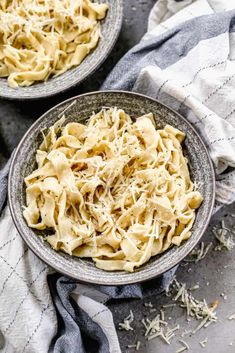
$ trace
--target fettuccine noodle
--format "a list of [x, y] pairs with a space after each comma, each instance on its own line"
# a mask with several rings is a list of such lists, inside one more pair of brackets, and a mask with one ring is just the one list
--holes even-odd
[[2, 0], [0, 3], [0, 77], [8, 77], [8, 82], [9, 86], [15, 88], [19, 86], [30, 86], [36, 81], [46, 81], [51, 75], [56, 76], [61, 74], [71, 68], [80, 64], [83, 60], [97, 45], [100, 35], [100, 20], [105, 18], [108, 7], [106, 4], [99, 4], [90, 0]]
[[186, 159], [183, 154], [181, 144], [185, 137], [184, 133], [169, 125], [156, 130], [152, 113], [137, 118], [135, 122], [122, 110], [115, 108], [106, 108], [91, 116], [87, 125], [73, 122], [61, 127], [65, 123], [60, 121], [49, 130], [36, 154], [38, 168], [25, 178], [26, 188], [26, 206], [23, 212], [29, 227], [41, 230], [49, 228], [55, 233], [47, 236], [47, 240], [55, 250], [61, 250], [76, 257], [92, 257], [97, 267], [108, 271], [115, 270], [131, 271], [145, 263], [153, 256], [162, 253], [174, 244], [178, 246], [185, 240], [189, 238], [195, 217], [195, 210], [201, 205], [202, 197], [191, 180]]

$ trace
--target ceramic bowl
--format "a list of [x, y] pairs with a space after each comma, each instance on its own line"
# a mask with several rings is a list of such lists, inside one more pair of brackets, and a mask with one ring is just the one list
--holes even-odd
[[16, 89], [9, 87], [6, 78], [0, 78], [0, 97], [19, 100], [45, 98], [63, 92], [72, 87], [79, 84], [98, 69], [110, 53], [118, 37], [122, 25], [123, 9], [123, 0], [100, 0], [100, 3], [107, 3], [109, 7], [106, 18], [101, 23], [101, 37], [97, 46], [83, 61], [80, 65], [71, 69], [57, 77], [50, 77], [47, 82], [40, 82], [28, 87], [20, 87]]
[[[15, 152], [11, 165], [9, 176], [9, 203], [12, 216], [19, 233], [34, 253], [56, 270], [68, 276], [80, 281], [106, 285], [121, 285], [135, 283], [148, 280], [161, 275], [176, 265], [185, 258], [200, 240], [209, 222], [214, 204], [215, 180], [213, 167], [205, 145], [196, 131], [188, 121], [180, 115], [161, 103], [148, 97], [134, 93], [117, 91], [102, 91], [81, 95], [67, 100], [52, 108], [38, 119], [25, 134]], [[196, 219], [192, 229], [191, 237], [179, 247], [174, 246], [161, 255], [153, 257], [145, 264], [131, 273], [120, 271], [109, 272], [96, 268], [92, 260], [72, 257], [62, 252], [56, 252], [43, 238], [44, 231], [36, 231], [28, 227], [22, 213], [22, 208], [25, 204], [25, 194], [24, 177], [30, 174], [35, 167], [35, 152], [42, 138], [40, 131], [53, 125], [63, 113], [66, 117], [65, 123], [72, 121], [84, 122], [90, 116], [93, 111], [98, 111], [105, 106], [123, 108], [131, 117], [135, 118], [149, 112], [153, 113], [158, 127], [163, 127], [167, 124], [171, 124], [186, 133], [186, 138], [184, 144], [184, 153], [188, 159], [191, 177], [192, 181], [197, 181], [204, 200], [196, 215]]]

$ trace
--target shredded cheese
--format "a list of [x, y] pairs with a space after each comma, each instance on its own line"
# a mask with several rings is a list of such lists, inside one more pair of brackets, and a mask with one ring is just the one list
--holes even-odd
[[206, 348], [205, 347], [208, 341], [208, 338], [203, 339], [205, 340], [199, 342], [202, 348]]
[[137, 341], [136, 346], [136, 350], [138, 351], [140, 347], [141, 343], [140, 341]]
[[188, 350], [189, 349], [189, 345], [183, 340], [179, 340], [180, 343]]
[[232, 314], [231, 317], [230, 315], [228, 319], [231, 320], [235, 320], [235, 314]]
[[191, 291], [193, 291], [200, 288], [199, 284], [197, 284], [195, 285], [188, 289]]
[[221, 223], [221, 228], [215, 227], [212, 230], [213, 234], [214, 234], [216, 239], [218, 243], [214, 250], [216, 251], [220, 251], [224, 249], [228, 250], [232, 250], [235, 244], [234, 240], [233, 239], [233, 234], [234, 232], [230, 229], [226, 227], [225, 228], [224, 220], [222, 220]]
[[187, 350], [189, 350], [189, 346], [185, 341], [181, 340], [178, 341], [183, 345], [183, 347], [178, 349], [176, 352], [176, 353], [180, 353], [183, 352]]
[[153, 320], [149, 320], [149, 318], [141, 320], [145, 328], [145, 336], [147, 340], [151, 340], [160, 337], [165, 343], [169, 344], [171, 343], [171, 339], [175, 336], [175, 331], [179, 330], [179, 325], [171, 329], [168, 327], [168, 323], [164, 320], [164, 315], [162, 310], [161, 313], [156, 316]]
[[118, 324], [119, 328], [119, 329], [127, 331], [133, 331], [133, 326], [132, 328], [131, 324], [134, 320], [134, 315], [132, 311], [133, 310], [130, 310], [130, 314], [125, 318], [124, 318], [123, 322], [122, 322]]
[[221, 293], [220, 296], [225, 300], [227, 300], [227, 295], [225, 293]]
[[174, 303], [165, 305], [161, 306], [164, 308], [171, 308], [176, 306], [176, 304]]
[[188, 320], [190, 320], [190, 317], [194, 317], [202, 322], [194, 329], [193, 334], [203, 327], [213, 322], [216, 322], [217, 320], [216, 312], [214, 311], [218, 304], [218, 301], [215, 302], [209, 307], [205, 299], [200, 301], [193, 297], [192, 293], [189, 292], [186, 288], [186, 283], [180, 283], [174, 278], [172, 282], [171, 286], [169, 290], [170, 294], [173, 298], [173, 300], [179, 302], [181, 307], [186, 309]]
[[153, 308], [154, 309], [150, 309], [150, 313], [153, 313], [157, 311], [157, 309]]
[[137, 341], [136, 344], [126, 346], [128, 347], [126, 348], [134, 348], [137, 352], [139, 350], [141, 343], [140, 341]]
[[205, 257], [209, 251], [212, 246], [212, 242], [210, 242], [205, 248], [205, 245], [203, 241], [202, 241], [199, 246], [199, 248], [197, 248], [193, 249], [189, 255], [184, 261], [185, 262], [194, 262], [196, 263], [200, 261], [205, 258]]
[[[86, 125], [74, 121], [63, 125], [58, 132], [55, 125], [51, 126], [36, 154], [37, 168], [25, 178], [26, 190], [26, 206], [22, 212], [29, 227], [40, 230], [50, 229], [54, 232], [45, 238], [54, 250], [82, 258], [92, 258], [98, 268], [108, 271], [122, 270], [132, 272], [145, 263], [153, 256], [161, 254], [173, 245], [178, 246], [190, 237], [196, 210], [202, 201], [202, 195], [194, 189], [194, 185], [190, 178], [187, 162], [180, 144], [186, 135], [168, 124], [162, 129], [156, 129], [152, 121], [153, 113], [146, 114], [133, 120], [127, 113], [116, 107], [102, 109], [91, 117]], [[169, 197], [168, 187], [171, 191]]]

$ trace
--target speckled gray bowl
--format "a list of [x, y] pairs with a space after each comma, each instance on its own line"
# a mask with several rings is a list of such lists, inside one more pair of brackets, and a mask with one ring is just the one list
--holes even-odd
[[[15, 224], [19, 232], [30, 248], [44, 261], [60, 272], [81, 281], [107, 285], [122, 285], [144, 281], [159, 276], [180, 262], [190, 252], [200, 239], [208, 224], [212, 212], [214, 201], [215, 183], [213, 167], [204, 144], [195, 130], [184, 118], [159, 102], [145, 96], [126, 92], [109, 91], [90, 93], [78, 96], [61, 103], [47, 112], [35, 122], [23, 137], [14, 155], [9, 174], [9, 201], [11, 213]], [[198, 211], [190, 239], [178, 247], [173, 247], [162, 255], [151, 258], [149, 262], [138, 269], [133, 273], [120, 272], [107, 272], [96, 268], [93, 261], [76, 258], [63, 253], [54, 251], [47, 242], [42, 239], [43, 231], [36, 232], [28, 227], [22, 215], [22, 208], [25, 203], [25, 194], [24, 177], [31, 173], [35, 165], [35, 152], [42, 138], [40, 132], [44, 128], [53, 125], [60, 115], [65, 111], [66, 121], [79, 121], [84, 122], [90, 116], [93, 111], [98, 111], [105, 106], [116, 106], [123, 109], [134, 118], [149, 112], [153, 112], [158, 127], [162, 127], [166, 124], [170, 124], [185, 132], [187, 136], [185, 141], [184, 152], [189, 160], [191, 178], [199, 183], [199, 189], [205, 199]]]
[[112, 49], [118, 37], [122, 25], [123, 7], [123, 0], [99, 0], [100, 3], [107, 3], [109, 7], [106, 18], [101, 23], [101, 33], [102, 35], [97, 46], [83, 61], [79, 66], [71, 69], [57, 77], [52, 77], [46, 82], [36, 83], [29, 87], [20, 87], [16, 89], [9, 87], [6, 78], [0, 78], [0, 97], [19, 100], [45, 98], [60, 93], [74, 86], [79, 84], [98, 69], [107, 57]]

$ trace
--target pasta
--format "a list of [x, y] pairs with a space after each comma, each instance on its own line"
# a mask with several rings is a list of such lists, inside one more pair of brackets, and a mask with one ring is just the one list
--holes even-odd
[[108, 7], [106, 4], [99, 4], [90, 0], [2, 0], [0, 3], [0, 77], [8, 77], [8, 83], [10, 87], [16, 88], [19, 86], [29, 86], [38, 81], [45, 81], [51, 76], [57, 76], [63, 73], [69, 69], [80, 64], [83, 60], [97, 45], [100, 35], [100, 20], [105, 18]]
[[92, 257], [97, 267], [108, 271], [117, 270], [132, 271], [146, 262], [153, 256], [162, 253], [173, 245], [179, 246], [183, 241], [189, 238], [195, 217], [195, 211], [201, 204], [203, 198], [190, 178], [187, 161], [183, 154], [181, 144], [185, 137], [184, 133], [169, 125], [157, 130], [154, 125], [153, 115], [150, 113], [140, 117], [134, 122], [123, 110], [115, 108], [104, 108], [99, 112], [92, 115], [86, 125], [74, 122], [64, 125], [65, 117], [50, 128], [36, 154], [38, 168], [25, 178], [26, 190], [26, 206], [23, 213], [29, 227], [41, 230], [50, 228], [55, 233], [45, 238], [55, 250], [61, 250], [76, 257]]

